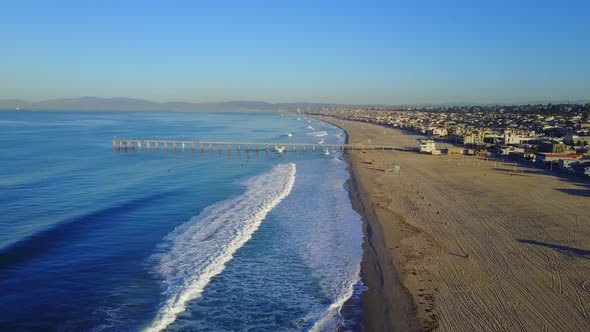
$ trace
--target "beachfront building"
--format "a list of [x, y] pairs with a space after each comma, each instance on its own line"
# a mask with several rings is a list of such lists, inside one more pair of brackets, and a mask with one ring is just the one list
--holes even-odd
[[471, 130], [466, 133], [464, 137], [464, 144], [467, 145], [479, 145], [484, 143], [484, 136], [482, 131], [480, 130]]
[[440, 127], [429, 127], [426, 131], [426, 135], [429, 137], [446, 137], [448, 134], [448, 132], [446, 128]]
[[522, 146], [503, 145], [497, 147], [497, 154], [499, 155], [506, 156], [512, 154], [524, 153], [526, 149]]
[[452, 141], [458, 144], [469, 145], [474, 146], [483, 145], [486, 143], [486, 139], [491, 139], [497, 136], [492, 132], [487, 130], [481, 129], [480, 130], [476, 129], [469, 129], [471, 130], [466, 130], [462, 132], [459, 130], [450, 135], [449, 138]]
[[420, 140], [419, 149], [420, 152], [423, 153], [433, 153], [436, 149], [434, 140], [430, 140], [426, 139], [428, 140]]
[[564, 142], [565, 142], [570, 145], [575, 145], [582, 146], [589, 145], [590, 143], [590, 136], [581, 136], [573, 133], [569, 133], [564, 136]]
[[547, 141], [543, 141], [539, 142], [539, 152], [541, 152], [557, 154], [561, 153], [561, 154], [565, 153], [566, 148], [565, 144], [562, 143], [557, 141], [551, 140], [545, 140]]
[[581, 154], [572, 154], [554, 153], [550, 153], [540, 152], [536, 154], [536, 160], [541, 163], [558, 162], [561, 160], [577, 160], [581, 159], [583, 155]]
[[522, 137], [524, 136], [518, 134], [513, 130], [505, 130], [504, 133], [503, 138], [505, 146], [506, 145], [518, 145], [525, 141], [529, 139], [528, 137]]

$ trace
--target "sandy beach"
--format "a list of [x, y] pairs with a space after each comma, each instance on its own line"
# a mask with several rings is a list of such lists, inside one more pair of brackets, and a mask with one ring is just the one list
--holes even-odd
[[[350, 151], [345, 155], [349, 160], [352, 174], [351, 196], [354, 206], [363, 216], [366, 237], [362, 267], [362, 278], [368, 289], [363, 296], [364, 323], [367, 331], [590, 331], [590, 184], [574, 179], [566, 179], [538, 169], [521, 169], [513, 175], [514, 165], [466, 156], [434, 156], [402, 151]], [[417, 146], [417, 136], [403, 131], [370, 124], [327, 118], [320, 119], [337, 125], [347, 131], [350, 143], [385, 144], [400, 146]], [[383, 171], [395, 164], [402, 168], [399, 174]]]

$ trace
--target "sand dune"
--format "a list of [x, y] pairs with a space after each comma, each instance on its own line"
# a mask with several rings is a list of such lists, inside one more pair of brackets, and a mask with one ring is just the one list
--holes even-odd
[[[590, 331], [590, 184], [568, 179], [537, 169], [521, 169], [524, 173], [513, 174], [513, 164], [460, 156], [453, 157], [423, 155], [409, 152], [353, 151], [349, 154], [358, 192], [352, 194], [360, 200], [355, 205], [364, 207], [366, 222], [372, 230], [370, 248], [366, 244], [363, 265], [363, 278], [370, 289], [364, 299], [366, 330], [382, 331], [395, 328], [399, 330], [476, 331]], [[350, 142], [370, 139], [373, 144], [389, 143], [416, 147], [416, 136], [401, 131], [363, 123], [325, 118], [348, 131]], [[382, 170], [394, 164], [402, 166], [400, 175]], [[373, 166], [367, 162], [374, 159], [377, 165]]]

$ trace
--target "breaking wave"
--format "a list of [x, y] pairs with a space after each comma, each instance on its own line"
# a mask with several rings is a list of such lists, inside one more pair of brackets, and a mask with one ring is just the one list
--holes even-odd
[[326, 136], [329, 134], [325, 131], [312, 131], [314, 132], [310, 132], [306, 133], [307, 135], [312, 136], [319, 137]]
[[[324, 296], [329, 300], [329, 304], [311, 307], [301, 320], [314, 323], [308, 329], [312, 331], [325, 331], [348, 330], [348, 322], [344, 319], [351, 319], [341, 313], [344, 303], [353, 296], [360, 281], [360, 266], [362, 255], [362, 232], [360, 216], [353, 210], [345, 187], [349, 174], [346, 170], [346, 163], [335, 159], [328, 160], [311, 160], [298, 162], [298, 180], [289, 197], [277, 210], [281, 215], [282, 222], [285, 228], [285, 242], [290, 243], [298, 252], [303, 261], [310, 269], [317, 280]], [[328, 172], [316, 171], [322, 168]]]
[[157, 253], [149, 259], [155, 261], [156, 271], [163, 279], [164, 293], [166, 297], [156, 316], [149, 326], [144, 331], [161, 331], [174, 322], [179, 314], [185, 311], [188, 302], [199, 297], [212, 278], [221, 273], [236, 251], [249, 241], [269, 212], [285, 198], [289, 195], [294, 184], [296, 168], [294, 163], [278, 165], [268, 172], [254, 177], [244, 183], [247, 189], [242, 195], [220, 202], [208, 207], [199, 215], [192, 218], [166, 236]]

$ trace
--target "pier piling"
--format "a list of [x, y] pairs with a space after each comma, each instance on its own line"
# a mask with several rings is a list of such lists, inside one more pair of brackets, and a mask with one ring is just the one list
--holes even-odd
[[332, 150], [332, 152], [343, 151], [347, 149], [360, 150], [384, 150], [394, 151], [397, 149], [402, 150], [402, 148], [392, 146], [374, 145], [330, 144], [296, 143], [285, 143], [279, 142], [275, 143], [255, 142], [214, 142], [184, 141], [150, 140], [126, 139], [113, 139], [112, 144], [115, 149], [126, 150], [134, 149], [141, 150], [145, 147], [149, 151], [153, 144], [155, 149], [158, 151], [161, 143], [167, 152], [170, 143], [174, 151], [181, 147], [183, 152], [187, 149], [187, 145], [190, 145], [192, 151], [195, 152], [198, 143], [201, 151], [204, 151], [205, 145], [209, 145], [209, 151], [213, 152], [213, 146], [217, 145], [218, 151], [222, 152], [225, 144], [227, 147], [227, 151], [231, 153], [234, 145], [239, 153], [242, 149], [243, 144], [247, 153], [254, 149], [258, 153], [263, 145], [265, 150], [268, 154], [269, 150], [269, 145], [286, 146], [286, 151], [291, 150], [296, 153], [299, 147], [304, 153], [310, 146], [312, 152], [316, 152], [316, 148], [320, 148], [324, 152]]

